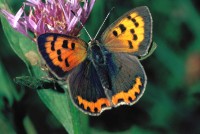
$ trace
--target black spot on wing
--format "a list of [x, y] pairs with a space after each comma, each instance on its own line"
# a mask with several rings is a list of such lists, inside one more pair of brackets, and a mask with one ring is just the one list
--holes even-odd
[[66, 57], [65, 62], [66, 67], [69, 67], [70, 66], [67, 58]]
[[131, 41], [129, 40], [128, 39], [129, 49], [133, 49], [133, 46]]
[[118, 103], [124, 102], [124, 100], [125, 99], [122, 98], [118, 99]]
[[130, 20], [131, 18], [130, 14], [127, 18]]
[[130, 31], [133, 35], [135, 32], [135, 30], [134, 29], [130, 29]]
[[116, 38], [118, 35], [117, 31], [115, 30], [114, 29], [113, 34]]
[[97, 107], [94, 108], [95, 113], [99, 112], [98, 111]]
[[54, 51], [55, 51], [55, 46], [54, 48], [55, 44], [55, 41], [52, 41], [51, 44], [51, 50]]
[[89, 106], [88, 108], [87, 106], [87, 111], [91, 111]]
[[54, 36], [53, 41], [51, 43], [51, 50], [54, 51], [55, 51], [55, 41], [57, 40], [57, 36]]
[[130, 96], [128, 99], [131, 103], [133, 100]]
[[121, 33], [125, 32], [126, 31], [126, 27], [122, 24], [120, 24], [119, 27], [121, 31]]
[[108, 106], [106, 104], [102, 104], [101, 107], [102, 108], [104, 108]]
[[136, 20], [133, 18], [131, 18], [131, 21], [134, 23], [136, 23]]
[[68, 48], [68, 40], [64, 40], [62, 46], [64, 48]]
[[57, 54], [60, 55], [61, 54], [61, 50], [59, 50], [61, 49], [57, 50]]
[[126, 17], [133, 22], [136, 28], [137, 27], [139, 26], [139, 24], [136, 20], [135, 18], [131, 18], [131, 16]]
[[58, 57], [58, 59], [61, 63], [63, 61], [60, 54]]
[[134, 23], [136, 28], [137, 27], [139, 26], [139, 23], [137, 22]]
[[137, 40], [138, 38], [136, 34], [133, 35], [133, 40]]
[[[79, 106], [84, 110], [84, 106], [82, 102]], [[75, 102], [78, 103], [78, 102], [79, 101]]]
[[71, 49], [74, 50], [75, 48], [75, 43], [72, 43], [71, 45]]

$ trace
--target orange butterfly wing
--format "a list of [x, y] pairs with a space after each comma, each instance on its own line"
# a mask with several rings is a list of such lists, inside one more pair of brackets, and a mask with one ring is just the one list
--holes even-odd
[[125, 14], [116, 21], [109, 27], [108, 27], [102, 35], [102, 41], [106, 48], [112, 52], [128, 52], [133, 53], [136, 55], [142, 56], [147, 54], [151, 41], [152, 37], [152, 20], [151, 15], [148, 8], [144, 6], [143, 7], [139, 7], [132, 10]]
[[37, 40], [39, 50], [47, 65], [51, 70], [51, 72], [57, 76], [58, 78], [62, 78], [66, 76], [70, 70], [77, 66], [78, 65], [87, 57], [87, 43], [84, 42], [84, 41], [77, 37], [74, 37], [61, 34], [48, 33], [46, 34], [40, 35]]

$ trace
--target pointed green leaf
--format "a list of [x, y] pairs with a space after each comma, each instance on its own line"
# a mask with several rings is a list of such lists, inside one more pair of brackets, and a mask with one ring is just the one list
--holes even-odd
[[11, 106], [14, 100], [19, 100], [20, 98], [20, 97], [15, 88], [6, 71], [4, 68], [2, 63], [1, 62], [0, 60], [0, 86], [1, 84], [0, 89], [0, 97], [2, 97], [2, 96], [7, 98], [9, 102], [9, 103]]
[[11, 122], [7, 121], [9, 120], [4, 117], [6, 116], [3, 116], [0, 112], [0, 133], [3, 134], [16, 134], [16, 133], [13, 126], [12, 126]]
[[[88, 130], [83, 126], [87, 126], [87, 119], [86, 115], [85, 115], [79, 111], [78, 110], [72, 103], [68, 93], [67, 92], [63, 94], [64, 93], [60, 93], [50, 90], [38, 90], [38, 93], [43, 102], [44, 102], [49, 109], [53, 112], [55, 116], [63, 125], [67, 131], [71, 134], [79, 134], [83, 133]], [[84, 130], [85, 129], [87, 130]]]

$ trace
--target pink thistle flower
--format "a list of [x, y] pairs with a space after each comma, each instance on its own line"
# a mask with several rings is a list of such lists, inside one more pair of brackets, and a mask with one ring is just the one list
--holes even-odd
[[[19, 32], [30, 38], [33, 40], [35, 39], [29, 35], [28, 31], [34, 33], [35, 37], [37, 37], [42, 34], [45, 33], [60, 33], [69, 35], [73, 36], [77, 36], [80, 31], [82, 27], [79, 23], [80, 20], [83, 25], [87, 20], [94, 4], [95, 0], [90, 0], [90, 2], [87, 1], [89, 0], [82, 0], [83, 4], [83, 6], [81, 6], [81, 4], [80, 0], [45, 0], [45, 2], [42, 2], [42, 0], [26, 0], [23, 5], [16, 14], [17, 15], [14, 15], [3, 9], [0, 9], [0, 13], [2, 13], [6, 18], [12, 27]], [[29, 7], [29, 11], [28, 15], [25, 13], [24, 8], [25, 8]], [[76, 15], [75, 15], [71, 12], [73, 11]]]

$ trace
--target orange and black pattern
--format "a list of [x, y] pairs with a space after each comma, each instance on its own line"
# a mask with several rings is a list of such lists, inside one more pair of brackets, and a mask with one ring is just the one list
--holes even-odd
[[47, 64], [52, 71], [58, 78], [66, 76], [66, 75], [71, 69], [75, 67], [79, 64], [86, 58], [87, 54], [86, 49], [87, 51], [87, 44], [82, 40], [80, 38], [68, 36], [67, 35], [59, 34], [47, 33], [49, 34], [44, 34], [39, 36], [37, 40], [38, 42], [39, 51], [45, 60]]
[[126, 13], [109, 27], [105, 31], [102, 36], [101, 42], [94, 40], [87, 44], [80, 38], [61, 34], [47, 33], [39, 36], [37, 40], [39, 51], [50, 70], [57, 78], [65, 80], [68, 85], [70, 94], [75, 106], [85, 113], [95, 116], [100, 115], [105, 110], [111, 109], [113, 107], [117, 107], [121, 105], [133, 105], [141, 98], [145, 90], [147, 78], [144, 70], [138, 59], [138, 56], [143, 56], [147, 54], [152, 39], [152, 20], [151, 15], [147, 7], [139, 7]]

